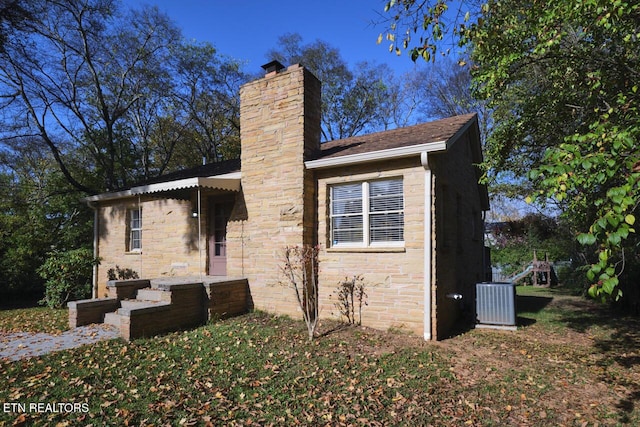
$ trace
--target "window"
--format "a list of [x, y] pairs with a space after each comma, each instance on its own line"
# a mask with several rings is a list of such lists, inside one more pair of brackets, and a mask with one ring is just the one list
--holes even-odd
[[374, 247], [387, 246], [400, 246], [404, 241], [404, 212], [403, 181], [398, 179], [362, 182], [353, 184], [335, 185], [330, 188], [330, 208], [331, 242], [333, 247], [346, 246]]
[[141, 240], [142, 228], [142, 218], [141, 209], [132, 209], [128, 211], [129, 215], [128, 232], [128, 250], [131, 252], [138, 252], [142, 250]]

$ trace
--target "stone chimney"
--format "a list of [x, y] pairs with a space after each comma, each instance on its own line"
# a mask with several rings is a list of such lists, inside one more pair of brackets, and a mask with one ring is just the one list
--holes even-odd
[[272, 295], [273, 303], [259, 304], [263, 309], [279, 311], [278, 292], [271, 286], [265, 289], [269, 296], [261, 294], [261, 286], [271, 285], [279, 279], [278, 267], [284, 247], [315, 243], [315, 183], [312, 173], [305, 169], [304, 162], [320, 149], [321, 105], [321, 84], [313, 74], [298, 64], [286, 68], [276, 61], [263, 66], [266, 72], [263, 78], [243, 85], [240, 90], [240, 120], [242, 179], [242, 195], [246, 210], [241, 232], [234, 224], [228, 238], [242, 238], [244, 255], [230, 256], [238, 261], [242, 260], [243, 266], [239, 269], [236, 261], [229, 259], [228, 265], [229, 275], [248, 277], [254, 301], [270, 301]]
[[[319, 150], [321, 129], [321, 86], [319, 80], [301, 65], [296, 64], [286, 68], [276, 60], [262, 66], [265, 71], [265, 77], [241, 86], [240, 94], [241, 104], [240, 114], [242, 159], [244, 172], [244, 162], [259, 159], [269, 151], [279, 163], [283, 158], [273, 150], [279, 151], [294, 149], [302, 149], [304, 158], [287, 157], [286, 161], [302, 162], [313, 153]], [[269, 147], [265, 147], [265, 143], [269, 143]]]

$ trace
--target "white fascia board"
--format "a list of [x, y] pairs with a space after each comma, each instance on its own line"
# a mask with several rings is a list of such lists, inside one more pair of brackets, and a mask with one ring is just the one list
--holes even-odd
[[86, 197], [81, 200], [86, 203], [117, 199], [129, 197], [133, 196], [132, 190], [124, 190], [124, 191], [105, 193], [95, 195]]
[[232, 172], [224, 174], [212, 176], [208, 178], [230, 179], [241, 179], [241, 171], [235, 171], [237, 172]]
[[423, 144], [408, 146], [349, 155], [306, 161], [305, 165], [307, 169], [319, 169], [339, 166], [343, 166], [382, 160], [387, 160], [403, 158], [421, 154], [423, 152], [437, 152], [446, 151], [450, 145], [451, 138], [449, 141], [440, 141]]
[[127, 190], [116, 192], [100, 194], [84, 198], [83, 201], [88, 202], [93, 202], [120, 199], [137, 195], [170, 191], [182, 189], [201, 187], [213, 188], [236, 192], [240, 190], [240, 172], [231, 173], [209, 177], [197, 177], [158, 183], [135, 187]]

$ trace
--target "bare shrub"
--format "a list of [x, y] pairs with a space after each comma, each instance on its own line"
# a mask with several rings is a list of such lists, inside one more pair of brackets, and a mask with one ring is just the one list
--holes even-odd
[[[338, 284], [337, 293], [338, 300], [334, 305], [339, 311], [341, 316], [346, 318], [347, 323], [354, 325], [361, 325], [362, 321], [362, 309], [363, 305], [368, 305], [367, 300], [368, 296], [365, 291], [366, 284], [362, 275], [355, 275], [350, 278], [346, 277], [343, 281]], [[356, 318], [356, 308], [357, 310], [357, 321]]]
[[297, 300], [303, 314], [303, 318], [307, 327], [310, 341], [313, 340], [318, 322], [319, 307], [318, 306], [318, 258], [319, 246], [306, 246], [288, 246], [284, 248], [283, 262], [281, 269], [286, 279], [286, 284], [290, 287], [294, 289]]

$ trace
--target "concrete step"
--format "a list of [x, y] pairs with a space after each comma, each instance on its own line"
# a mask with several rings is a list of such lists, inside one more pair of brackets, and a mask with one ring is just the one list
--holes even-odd
[[104, 322], [104, 324], [107, 324], [112, 325], [118, 328], [120, 327], [121, 323], [121, 316], [116, 312], [108, 312], [110, 313], [105, 313]]
[[141, 289], [137, 291], [137, 300], [150, 301], [165, 301], [170, 302], [171, 298], [170, 292], [162, 291], [164, 290], [146, 288], [148, 289]]
[[120, 301], [121, 308], [126, 309], [134, 309], [150, 307], [160, 304], [160, 301], [142, 300], [137, 299], [135, 300], [124, 300]]

